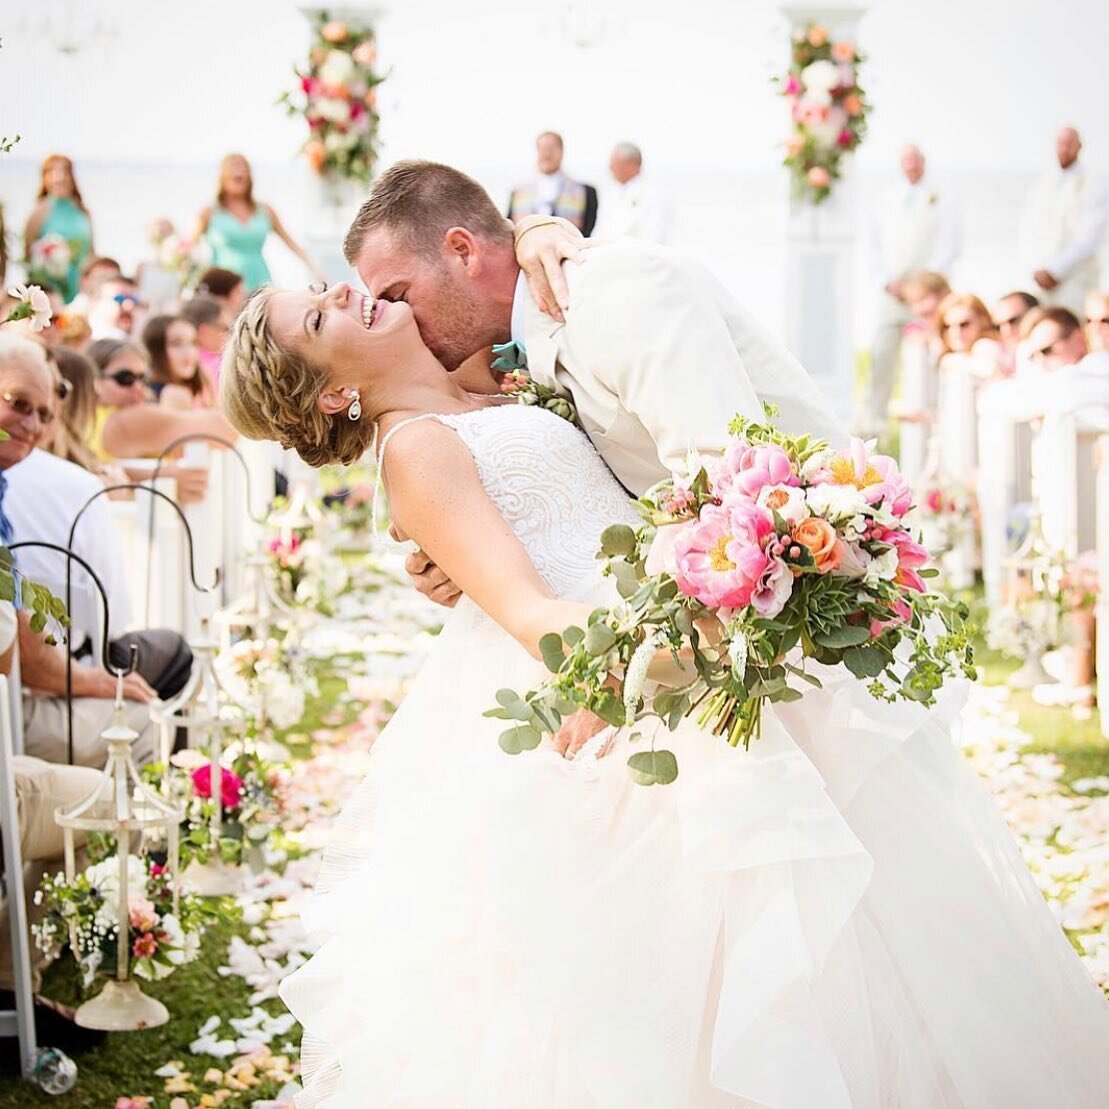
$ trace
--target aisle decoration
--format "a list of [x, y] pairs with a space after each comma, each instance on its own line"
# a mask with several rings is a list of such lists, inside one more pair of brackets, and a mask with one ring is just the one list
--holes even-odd
[[[958, 674], [975, 677], [965, 609], [926, 589], [928, 552], [910, 535], [903, 520], [912, 506], [912, 492], [892, 458], [875, 453], [874, 444], [855, 439], [845, 452], [807, 436], [789, 438], [772, 425], [735, 418], [724, 456], [708, 460], [692, 457], [685, 474], [657, 485], [639, 501], [644, 527], [614, 526], [604, 532], [600, 556], [625, 603], [593, 612], [586, 627], [546, 635], [539, 645], [552, 679], [524, 696], [503, 689], [486, 715], [514, 722], [499, 741], [509, 754], [535, 748], [574, 709], [585, 706], [612, 726], [625, 726], [655, 716], [673, 730], [687, 715], [734, 746], [759, 737], [764, 703], [800, 700], [803, 684], [822, 685], [809, 663], [846, 667], [877, 699], [932, 704], [941, 685]], [[675, 755], [654, 748], [631, 755], [628, 769], [640, 784], [669, 783], [678, 775]], [[657, 652], [665, 650], [680, 667], [677, 684], [644, 698], [647, 673]], [[622, 697], [610, 689], [612, 673], [623, 673]]]
[[177, 279], [180, 292], [191, 292], [195, 290], [203, 273], [212, 263], [212, 249], [205, 239], [189, 239], [178, 235], [167, 221], [157, 221], [152, 230], [150, 239], [158, 265], [171, 273]]
[[786, 74], [775, 80], [790, 110], [792, 129], [786, 143], [784, 165], [790, 170], [794, 199], [817, 206], [830, 195], [835, 182], [842, 176], [845, 157], [858, 148], [866, 134], [870, 106], [858, 80], [858, 69], [864, 59], [851, 41], [832, 39], [825, 27], [817, 23], [810, 23], [793, 35], [790, 67]]
[[385, 78], [376, 70], [377, 50], [373, 31], [331, 18], [324, 12], [317, 17], [315, 37], [306, 65], [295, 69], [298, 85], [294, 91], [283, 93], [279, 100], [290, 115], [304, 117], [310, 133], [301, 149], [313, 171], [321, 176], [365, 184], [370, 182], [378, 153], [378, 134], [377, 87]]

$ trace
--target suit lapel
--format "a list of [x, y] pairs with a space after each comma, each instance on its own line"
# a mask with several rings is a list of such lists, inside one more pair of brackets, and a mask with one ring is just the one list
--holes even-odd
[[527, 357], [528, 373], [536, 382], [549, 388], [558, 388], [555, 371], [557, 360], [557, 345], [553, 337], [564, 325], [540, 312], [532, 297], [528, 294], [525, 301], [524, 342]]

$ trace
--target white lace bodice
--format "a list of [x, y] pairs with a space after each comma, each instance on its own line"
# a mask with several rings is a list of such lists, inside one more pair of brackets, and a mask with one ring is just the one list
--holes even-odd
[[[590, 440], [575, 426], [542, 408], [520, 405], [501, 405], [459, 415], [430, 414], [416, 419], [433, 418], [456, 431], [471, 453], [484, 488], [527, 551], [541, 576], [558, 597], [598, 575], [597, 554], [601, 532], [617, 522], [637, 526], [640, 520], [628, 494], [604, 464]], [[411, 420], [395, 426], [382, 443], [381, 457], [390, 438]]]

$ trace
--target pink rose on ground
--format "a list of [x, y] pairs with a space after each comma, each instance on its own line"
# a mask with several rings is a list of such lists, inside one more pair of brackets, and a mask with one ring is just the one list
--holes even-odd
[[807, 181], [810, 186], [817, 189], [826, 188], [830, 185], [831, 181], [830, 175], [827, 169], [821, 166], [814, 166], [807, 172]]
[[131, 895], [128, 900], [129, 916], [130, 927], [136, 931], [143, 932], [150, 932], [155, 926], [157, 922], [157, 915], [155, 907], [149, 899], [141, 896]]
[[748, 502], [737, 502], [728, 506], [706, 506], [698, 521], [685, 527], [675, 543], [676, 579], [683, 593], [695, 598], [711, 608], [740, 608], [749, 603], [752, 592], [768, 561], [763, 542], [773, 534], [772, 521], [767, 513]]
[[146, 932], [135, 939], [132, 949], [132, 955], [136, 958], [147, 958], [151, 957], [156, 953], [158, 946], [157, 941], [152, 933]]
[[791, 595], [795, 578], [791, 569], [780, 557], [772, 556], [767, 559], [766, 567], [760, 575], [751, 596], [750, 604], [761, 617], [772, 618], [781, 612]]
[[834, 60], [838, 62], [845, 63], [854, 61], [856, 54], [854, 43], [848, 40], [842, 40], [833, 43], [831, 47], [831, 53]]
[[[221, 806], [225, 809], [236, 809], [240, 803], [243, 790], [242, 780], [235, 774], [227, 769], [221, 768]], [[211, 778], [211, 767], [209, 762], [197, 768], [192, 774], [193, 789], [197, 796], [203, 798], [208, 798], [212, 796]]]
[[884, 621], [875, 619], [871, 621], [870, 628], [871, 638], [879, 638], [888, 628], [895, 627], [909, 621], [912, 616], [912, 608], [905, 600], [897, 600], [891, 605], [892, 617]]
[[149, 1109], [149, 1099], [145, 1097], [140, 1097], [134, 1098], [126, 1096], [119, 1096], [114, 1106], [114, 1109]]

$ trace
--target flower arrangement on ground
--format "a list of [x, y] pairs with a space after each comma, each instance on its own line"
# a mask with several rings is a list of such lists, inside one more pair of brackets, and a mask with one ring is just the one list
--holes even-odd
[[295, 91], [283, 93], [279, 102], [285, 104], [289, 114], [304, 116], [310, 133], [301, 149], [316, 174], [369, 184], [377, 155], [377, 134], [379, 123], [376, 87], [385, 79], [376, 71], [377, 51], [373, 32], [329, 17], [324, 11], [317, 19], [315, 38], [306, 67], [295, 69], [298, 85]]
[[[281, 602], [311, 609], [325, 616], [334, 616], [336, 599], [349, 587], [349, 574], [346, 566], [340, 557], [324, 553], [322, 545], [318, 540], [293, 533], [271, 539], [266, 547], [271, 559], [270, 572]], [[367, 511], [372, 513], [372, 496], [371, 505]]]
[[851, 41], [832, 39], [825, 27], [815, 22], [794, 33], [789, 70], [777, 83], [790, 109], [792, 128], [785, 145], [786, 155], [783, 164], [790, 170], [795, 198], [816, 205], [829, 197], [835, 181], [841, 177], [844, 157], [859, 147], [866, 133], [869, 104], [858, 80], [858, 69], [863, 57]]
[[[655, 716], [674, 729], [687, 715], [734, 746], [759, 736], [764, 703], [800, 699], [799, 681], [815, 688], [822, 683], [807, 663], [847, 667], [878, 698], [931, 704], [944, 681], [958, 673], [974, 677], [966, 608], [927, 590], [928, 554], [904, 526], [914, 498], [893, 459], [876, 453], [873, 444], [856, 439], [842, 452], [808, 436], [787, 437], [772, 425], [735, 418], [724, 455], [713, 459], [692, 458], [685, 474], [659, 484], [639, 501], [644, 527], [615, 526], [604, 532], [600, 554], [625, 603], [593, 612], [586, 627], [546, 635], [540, 646], [552, 679], [524, 696], [503, 689], [489, 715], [515, 722], [501, 737], [501, 746], [511, 753], [537, 746], [543, 733], [554, 733], [565, 714], [584, 706], [617, 727]], [[671, 781], [678, 771], [673, 753], [652, 750], [635, 753], [628, 762], [634, 778], [646, 784]], [[658, 651], [668, 651], [685, 677], [645, 698], [647, 672]], [[610, 674], [623, 672], [622, 692], [613, 691]]]
[[[113, 855], [94, 863], [68, 881], [62, 873], [44, 877], [34, 899], [45, 911], [43, 921], [33, 927], [37, 945], [53, 961], [68, 947], [81, 970], [83, 986], [87, 989], [99, 973], [114, 977], [120, 936], [118, 913], [118, 861]], [[209, 925], [227, 918], [233, 911], [225, 902], [183, 894], [175, 914], [170, 876], [167, 869], [148, 857], [128, 856], [129, 926], [123, 941], [129, 946], [131, 973], [146, 980], [161, 980], [197, 957], [204, 932]]]
[[280, 730], [295, 727], [303, 718], [308, 697], [319, 693], [316, 684], [299, 653], [285, 642], [272, 638], [266, 640], [242, 639], [217, 657], [215, 664], [220, 685], [234, 704], [244, 711], [253, 722], [262, 721]]
[[916, 513], [932, 552], [938, 555], [954, 550], [967, 535], [973, 532], [976, 507], [976, 499], [972, 489], [956, 481], [936, 480], [926, 486], [919, 496]]

